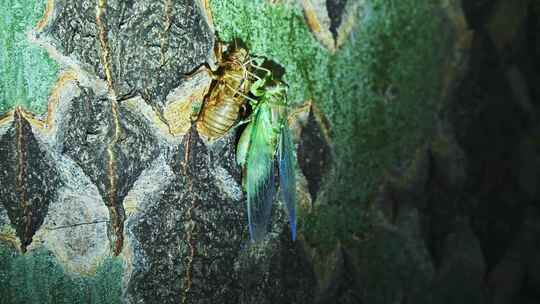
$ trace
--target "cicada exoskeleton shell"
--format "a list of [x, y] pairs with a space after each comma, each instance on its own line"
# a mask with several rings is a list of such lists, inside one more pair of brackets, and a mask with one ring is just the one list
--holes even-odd
[[227, 53], [218, 65], [218, 69], [214, 74], [214, 80], [209, 93], [205, 99], [204, 104], [197, 121], [197, 129], [199, 133], [210, 140], [219, 138], [226, 134], [235, 124], [238, 120], [240, 109], [243, 105], [250, 88], [250, 62], [249, 55], [246, 49], [239, 47], [235, 47]]

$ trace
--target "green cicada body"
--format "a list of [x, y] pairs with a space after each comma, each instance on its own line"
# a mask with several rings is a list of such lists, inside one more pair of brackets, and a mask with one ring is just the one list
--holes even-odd
[[293, 241], [296, 237], [295, 192], [294, 159], [294, 149], [287, 120], [287, 112], [288, 106], [286, 96], [287, 87], [281, 82], [272, 80], [269, 76], [254, 83], [251, 92], [256, 98], [251, 103], [253, 110], [248, 123], [240, 138], [237, 148], [237, 162], [243, 169], [243, 185], [247, 194], [248, 223], [251, 241], [259, 241], [266, 236], [271, 216], [272, 205], [276, 194], [276, 187], [278, 182], [276, 176], [279, 176], [279, 183], [282, 199], [288, 211], [291, 230]]

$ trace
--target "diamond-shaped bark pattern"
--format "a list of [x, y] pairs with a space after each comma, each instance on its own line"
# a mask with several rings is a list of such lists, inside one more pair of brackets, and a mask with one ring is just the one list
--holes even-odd
[[42, 224], [47, 212], [50, 202], [55, 198], [57, 191], [61, 186], [61, 182], [52, 160], [40, 145], [34, 136], [31, 125], [23, 115], [22, 110], [18, 109], [14, 112], [14, 118], [12, 124], [0, 139], [0, 180], [3, 184], [0, 188], [0, 201], [6, 210], [10, 220], [21, 242], [21, 248], [23, 253], [32, 241], [33, 236]]
[[65, 133], [63, 145], [63, 153], [69, 156], [77, 163], [96, 185], [108, 207], [110, 211], [112, 229], [115, 234], [110, 236], [116, 240], [122, 238], [124, 215], [122, 201], [129, 191], [141, 173], [159, 153], [155, 138], [144, 121], [134, 114], [127, 111], [120, 111], [118, 119], [120, 134], [117, 141], [113, 141], [116, 123], [111, 110], [111, 101], [104, 97], [95, 96], [91, 90], [81, 88], [81, 94], [73, 101], [72, 106], [68, 113], [68, 118], [63, 126]]
[[[237, 303], [238, 289], [238, 277], [232, 261], [236, 259], [247, 236], [246, 230], [244, 208], [241, 202], [229, 198], [216, 184], [216, 178], [212, 173], [214, 164], [221, 164], [234, 161], [233, 137], [229, 137], [223, 151], [209, 151], [193, 130], [184, 140], [171, 166], [175, 172], [176, 178], [162, 196], [160, 201], [148, 207], [132, 230], [143, 251], [148, 269], [136, 269], [128, 288], [128, 293], [135, 298], [144, 299], [143, 303], [177, 303], [184, 297], [188, 303]], [[186, 149], [189, 145], [187, 168], [184, 162]], [[230, 174], [239, 177], [238, 169]]]
[[107, 145], [111, 138], [111, 127], [113, 120], [110, 108], [110, 102], [104, 97], [96, 97], [92, 91], [88, 89], [81, 88], [81, 95], [72, 101], [72, 105], [67, 114], [69, 116], [62, 127], [65, 131], [64, 135], [63, 152], [74, 160], [83, 170], [96, 185], [104, 199], [106, 199], [108, 186], [107, 169], [108, 158], [107, 153]]
[[310, 112], [307, 123], [304, 129], [302, 129], [298, 150], [298, 157], [299, 165], [303, 172], [308, 182], [308, 188], [313, 201], [315, 200], [321, 184], [324, 177], [330, 168], [332, 157], [332, 150], [330, 144], [324, 135], [324, 126], [321, 124], [324, 122], [324, 118], [319, 116], [317, 120], [317, 112], [312, 109]]
[[[167, 95], [172, 89], [178, 87], [183, 78], [179, 75], [187, 74], [205, 62], [212, 49], [213, 35], [200, 9], [194, 0], [134, 1], [109, 0], [105, 9], [104, 18], [111, 58], [112, 81], [114, 90], [121, 99], [126, 96], [142, 95], [147, 101], [162, 109]], [[88, 69], [101, 78], [105, 79], [104, 67], [100, 61], [101, 50], [98, 38], [98, 28], [96, 24], [96, 1], [83, 0], [79, 1], [55, 0], [55, 9], [58, 14], [44, 31], [46, 35], [52, 37], [57, 47], [62, 53], [75, 57]]]

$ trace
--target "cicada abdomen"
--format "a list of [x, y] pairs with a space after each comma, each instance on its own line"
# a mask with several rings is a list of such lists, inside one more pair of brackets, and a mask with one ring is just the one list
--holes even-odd
[[219, 64], [218, 70], [215, 74], [215, 79], [209, 93], [205, 99], [204, 105], [197, 120], [197, 129], [200, 134], [211, 140], [219, 138], [226, 134], [234, 125], [238, 119], [241, 106], [244, 104], [245, 98], [249, 91], [251, 82], [250, 79], [250, 66], [248, 51], [242, 48], [233, 48]]

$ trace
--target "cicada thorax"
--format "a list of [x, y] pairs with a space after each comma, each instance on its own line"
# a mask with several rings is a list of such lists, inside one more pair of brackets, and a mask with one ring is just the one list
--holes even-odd
[[215, 79], [210, 91], [205, 100], [204, 105], [197, 121], [197, 129], [200, 134], [211, 140], [221, 137], [224, 135], [234, 126], [238, 119], [240, 110], [245, 101], [245, 97], [249, 92], [251, 83], [250, 76], [250, 70], [249, 57], [246, 50], [242, 48], [236, 48], [230, 52], [220, 64], [218, 70], [215, 74]]

